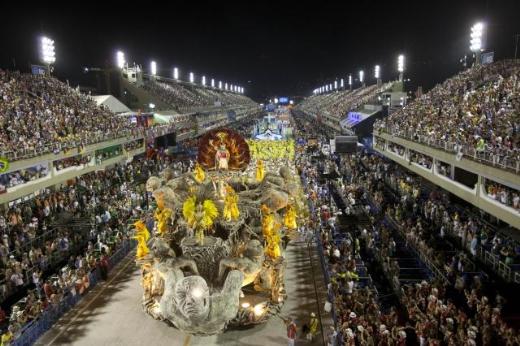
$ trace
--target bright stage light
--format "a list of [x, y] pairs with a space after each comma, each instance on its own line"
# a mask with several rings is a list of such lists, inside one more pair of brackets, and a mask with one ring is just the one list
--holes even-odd
[[345, 79], [341, 78], [340, 83], [340, 87], [343, 88], [344, 88], [344, 80]]
[[402, 54], [398, 56], [398, 72], [402, 73], [403, 71], [404, 73], [404, 54], [403, 56]]
[[471, 51], [476, 52], [480, 51], [482, 48], [482, 42], [483, 30], [484, 26], [483, 23], [478, 23], [474, 24], [471, 29], [470, 42], [470, 47]]
[[225, 88], [226, 92], [228, 89], [228, 85], [229, 84], [225, 83]]
[[253, 309], [255, 316], [259, 317], [260, 316], [264, 313], [264, 304], [262, 303], [255, 305]]
[[348, 82], [348, 83], [351, 87], [352, 83], [352, 75], [349, 75]]
[[202, 85], [205, 86], [206, 84], [206, 77], [204, 76], [202, 76]]
[[215, 86], [215, 81], [212, 77], [211, 82], [211, 87], [214, 88]]
[[219, 81], [219, 83], [218, 86], [219, 84], [219, 89], [222, 89], [222, 81]]
[[194, 78], [194, 74], [195, 73], [191, 72], [189, 74], [189, 81], [192, 83], [194, 83], [194, 80], [195, 76]]
[[337, 90], [338, 86], [338, 84], [337, 79], [334, 83], [334, 89]]
[[374, 75], [376, 79], [379, 79], [380, 77], [380, 67], [379, 65], [375, 65], [374, 71]]
[[155, 61], [151, 61], [150, 67], [151, 75], [155, 76], [157, 72], [157, 65]]
[[55, 52], [54, 40], [51, 39], [47, 37], [42, 37], [41, 40], [41, 57], [43, 62], [49, 65], [54, 63], [56, 61]]
[[125, 65], [126, 61], [125, 60], [125, 55], [122, 51], [118, 51], [116, 54], [116, 56], [117, 66], [122, 69]]
[[362, 84], [364, 81], [364, 72], [365, 71], [361, 70], [359, 72], [359, 79]]
[[178, 80], [179, 78], [179, 71], [177, 67], [176, 66], [173, 70], [173, 75], [174, 79]]

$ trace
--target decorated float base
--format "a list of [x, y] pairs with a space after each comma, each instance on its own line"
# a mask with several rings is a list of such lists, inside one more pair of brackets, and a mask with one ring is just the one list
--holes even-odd
[[[194, 335], [211, 335], [220, 333], [230, 328], [242, 328], [266, 322], [269, 318], [279, 313], [287, 297], [284, 280], [286, 265], [284, 247], [296, 232], [298, 215], [304, 215], [305, 204], [302, 191], [293, 165], [294, 145], [293, 141], [245, 141], [231, 130], [217, 130], [209, 133], [200, 141], [199, 162], [192, 173], [179, 174], [167, 169], [158, 177], [151, 177], [147, 183], [147, 188], [152, 194], [157, 205], [154, 212], [156, 222], [153, 230], [148, 230], [142, 221], [136, 222], [136, 236], [138, 240], [137, 261], [142, 270], [143, 308], [153, 318], [164, 321], [185, 332]], [[255, 165], [248, 164], [252, 157], [257, 160]]]

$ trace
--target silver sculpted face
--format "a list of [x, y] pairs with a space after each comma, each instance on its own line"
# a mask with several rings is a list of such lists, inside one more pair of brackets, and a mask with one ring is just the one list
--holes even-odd
[[210, 302], [209, 298], [210, 294], [209, 289], [204, 279], [199, 276], [188, 276], [176, 283], [174, 294], [174, 300], [178, 309], [186, 318], [191, 319], [198, 320], [206, 318], [209, 313], [210, 307]]

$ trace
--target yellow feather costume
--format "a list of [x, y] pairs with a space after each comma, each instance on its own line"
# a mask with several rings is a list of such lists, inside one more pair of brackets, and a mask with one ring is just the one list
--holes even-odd
[[199, 163], [196, 163], [195, 168], [193, 174], [194, 174], [194, 178], [196, 181], [196, 182], [200, 184], [201, 183], [205, 180], [205, 173], [203, 169]]
[[147, 242], [150, 238], [150, 233], [142, 220], [138, 220], [138, 221], [134, 223], [135, 231], [135, 235], [133, 238], [138, 240], [136, 256], [137, 259], [141, 259], [145, 257], [149, 252], [149, 250], [147, 246]]
[[204, 235], [204, 231], [210, 229], [213, 225], [215, 219], [219, 216], [218, 210], [214, 202], [208, 199], [202, 203], [197, 203], [196, 196], [191, 196], [183, 203], [183, 215], [186, 222], [195, 232], [197, 242], [199, 245], [203, 245]]
[[228, 185], [226, 188], [226, 194], [223, 213], [223, 217], [228, 221], [235, 220], [237, 220], [240, 214], [238, 207], [238, 195], [237, 195], [232, 187]]
[[259, 182], [263, 181], [263, 180], [265, 176], [265, 170], [264, 165], [262, 160], [257, 160], [256, 171], [256, 180]]
[[293, 230], [297, 228], [297, 224], [296, 219], [297, 216], [295, 208], [291, 205], [289, 204], [285, 213], [284, 218], [284, 224], [288, 229], [292, 229]]

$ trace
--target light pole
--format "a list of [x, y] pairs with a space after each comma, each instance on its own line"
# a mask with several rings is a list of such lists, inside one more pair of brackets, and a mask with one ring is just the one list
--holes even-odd
[[377, 82], [377, 87], [380, 87], [382, 83], [381, 84], [380, 71], [380, 65], [375, 65], [374, 70], [374, 76]]
[[364, 72], [365, 71], [361, 70], [359, 72], [359, 78], [360, 82], [362, 85], [363, 88], [365, 86], [364, 79]]
[[480, 64], [480, 56], [482, 48], [482, 42], [483, 30], [484, 26], [483, 23], [479, 22], [475, 24], [474, 24], [471, 29], [470, 40], [470, 49], [475, 55], [475, 63], [476, 65]]
[[403, 82], [404, 66], [404, 54], [403, 56], [402, 54], [398, 56], [398, 67], [399, 77], [399, 81]]
[[116, 61], [118, 68], [123, 69], [125, 66], [126, 62], [125, 55], [122, 51], [118, 51], [116, 54]]
[[55, 51], [54, 40], [51, 39], [47, 37], [42, 37], [41, 40], [41, 58], [43, 62], [47, 65], [47, 70], [50, 76], [51, 72], [51, 66], [56, 60], [55, 55]]
[[353, 75], [349, 74], [348, 82], [349, 86], [349, 90], [352, 91], [352, 76]]

